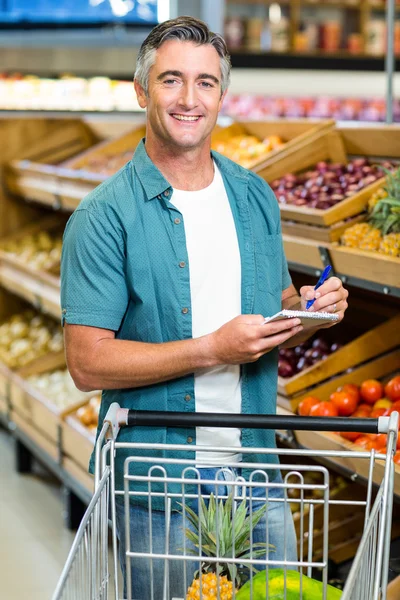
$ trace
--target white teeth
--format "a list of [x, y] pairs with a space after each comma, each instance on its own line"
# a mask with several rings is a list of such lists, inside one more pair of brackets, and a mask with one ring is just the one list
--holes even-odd
[[173, 114], [172, 116], [177, 119], [179, 120], [188, 121], [196, 121], [201, 117], [197, 116], [188, 116]]

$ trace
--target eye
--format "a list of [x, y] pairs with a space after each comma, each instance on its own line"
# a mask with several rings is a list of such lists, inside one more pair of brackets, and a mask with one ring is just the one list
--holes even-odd
[[212, 84], [206, 81], [202, 81], [201, 83], [200, 81], [201, 86], [205, 88], [210, 88], [215, 87]]
[[164, 84], [171, 85], [178, 82], [177, 81], [176, 79], [166, 79], [168, 80], [164, 80]]

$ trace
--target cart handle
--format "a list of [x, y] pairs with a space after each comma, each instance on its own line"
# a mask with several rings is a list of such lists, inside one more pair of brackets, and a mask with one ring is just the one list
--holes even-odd
[[312, 417], [269, 415], [249, 414], [201, 413], [166, 411], [143, 411], [123, 409], [118, 407], [118, 421], [120, 426], [176, 427], [180, 428], [193, 427], [212, 427], [235, 428], [303, 430], [316, 431], [378, 433], [388, 433], [390, 417], [368, 418], [326, 417]]

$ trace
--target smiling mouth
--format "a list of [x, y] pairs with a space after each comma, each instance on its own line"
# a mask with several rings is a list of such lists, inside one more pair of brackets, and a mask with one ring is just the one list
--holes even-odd
[[176, 114], [174, 113], [170, 115], [175, 119], [179, 121], [190, 122], [196, 122], [201, 119], [201, 115], [186, 115]]

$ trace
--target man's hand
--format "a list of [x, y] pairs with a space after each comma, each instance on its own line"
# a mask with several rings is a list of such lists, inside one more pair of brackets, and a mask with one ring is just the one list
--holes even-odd
[[[307, 312], [318, 311], [333, 313], [337, 313], [340, 321], [344, 318], [344, 314], [348, 306], [347, 300], [349, 293], [343, 286], [342, 281], [336, 277], [330, 277], [318, 290], [314, 290], [313, 286], [304, 286], [300, 289], [301, 301], [301, 306], [302, 310], [306, 310], [306, 302], [315, 298], [315, 302]], [[330, 327], [336, 323], [331, 323], [324, 326], [325, 328]]]
[[303, 330], [300, 319], [287, 319], [270, 323], [264, 324], [264, 317], [260, 315], [240, 315], [227, 323], [208, 336], [209, 349], [213, 359], [219, 364], [241, 364], [254, 362], [269, 351], [282, 344]]

